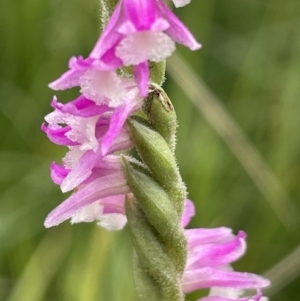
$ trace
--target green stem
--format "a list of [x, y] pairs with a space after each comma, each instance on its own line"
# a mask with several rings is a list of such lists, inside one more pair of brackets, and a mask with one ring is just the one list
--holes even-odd
[[[142, 161], [149, 168], [147, 172], [133, 164], [130, 158], [123, 156], [122, 161], [127, 180], [135, 199], [128, 197], [126, 201], [126, 211], [130, 234], [136, 254], [134, 258], [134, 276], [136, 289], [140, 300], [149, 299], [149, 292], [153, 291], [150, 301], [181, 301], [185, 299], [181, 289], [181, 279], [185, 266], [187, 249], [185, 236], [180, 222], [186, 193], [185, 187], [180, 176], [174, 155], [175, 141], [175, 133], [177, 125], [176, 115], [173, 106], [161, 88], [151, 84], [151, 91], [144, 108], [144, 113], [130, 119], [128, 123], [133, 141]], [[146, 120], [140, 117], [144, 115]]]
[[118, 3], [118, 0], [100, 0], [100, 15], [102, 27], [103, 28], [105, 27], [114, 9]]
[[[154, 291], [153, 300], [158, 301], [179, 301], [183, 300], [183, 296], [180, 283], [181, 276], [176, 270], [176, 266], [170, 263], [170, 258], [164, 249], [164, 245], [157, 239], [157, 233], [154, 228], [147, 219], [142, 212], [133, 201], [127, 198], [126, 203], [126, 212], [128, 219], [131, 238], [139, 261], [134, 264], [139, 264], [139, 271], [144, 277], [141, 279], [135, 277], [135, 282], [140, 300], [144, 300], [148, 299], [148, 296], [144, 294], [149, 292], [149, 289], [155, 287]], [[147, 287], [150, 283], [151, 287]]]

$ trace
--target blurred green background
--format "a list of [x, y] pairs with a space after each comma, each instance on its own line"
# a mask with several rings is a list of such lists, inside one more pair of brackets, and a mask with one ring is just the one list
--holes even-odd
[[[248, 233], [248, 254], [233, 266], [238, 270], [265, 274], [273, 280], [273, 285], [267, 292], [273, 301], [298, 301], [300, 297], [300, 219], [299, 210], [300, 189], [299, 185], [300, 169], [300, 83], [300, 0], [194, 0], [185, 8], [174, 10], [187, 25], [203, 45], [203, 49], [193, 53], [179, 45], [178, 52], [193, 70], [189, 73], [179, 65], [180, 61], [176, 56], [169, 61], [170, 70], [165, 87], [176, 108], [179, 121], [177, 154], [182, 175], [188, 187], [190, 198], [196, 203], [197, 215], [191, 223], [191, 227], [212, 227], [224, 225], [233, 228], [236, 233], [240, 228]], [[67, 222], [58, 227], [46, 230], [42, 225], [47, 213], [66, 197], [50, 180], [49, 167], [52, 160], [60, 160], [66, 150], [50, 143], [40, 129], [44, 115], [51, 111], [49, 104], [54, 93], [46, 85], [66, 70], [68, 59], [74, 55], [88, 55], [100, 32], [99, 9], [98, 1], [68, 0], [0, 0], [0, 138], [0, 300], [15, 301], [130, 301], [135, 301], [131, 276], [131, 258], [132, 250], [127, 229], [120, 232], [107, 232], [92, 224], [71, 225]], [[57, 93], [60, 100], [68, 101], [78, 93], [74, 90]], [[195, 301], [202, 293], [198, 292], [188, 296], [187, 300]], [[185, 79], [188, 84], [178, 84]]]

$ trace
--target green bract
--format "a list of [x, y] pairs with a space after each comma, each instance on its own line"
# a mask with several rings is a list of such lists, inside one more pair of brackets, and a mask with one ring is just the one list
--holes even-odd
[[148, 167], [149, 171], [138, 168], [126, 157], [121, 158], [128, 185], [133, 193], [134, 197], [127, 197], [126, 204], [126, 213], [128, 220], [130, 232], [136, 254], [134, 258], [134, 277], [136, 287], [140, 300], [162, 301], [182, 301], [184, 297], [180, 284], [186, 261], [186, 240], [180, 222], [184, 201], [186, 194], [185, 187], [180, 176], [174, 155], [175, 141], [175, 133], [177, 125], [176, 115], [172, 104], [162, 89], [153, 84], [150, 88], [150, 92], [144, 107], [144, 111], [128, 120], [131, 136], [142, 161]]

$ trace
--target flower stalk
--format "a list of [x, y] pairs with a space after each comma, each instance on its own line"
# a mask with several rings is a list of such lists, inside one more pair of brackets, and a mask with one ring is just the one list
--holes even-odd
[[103, 29], [104, 29], [117, 4], [118, 4], [118, 0], [100, 0], [100, 13], [101, 25]]

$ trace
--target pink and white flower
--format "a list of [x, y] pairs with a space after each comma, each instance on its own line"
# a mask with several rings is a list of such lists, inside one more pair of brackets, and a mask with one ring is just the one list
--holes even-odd
[[[242, 230], [236, 235], [233, 234], [231, 229], [224, 227], [210, 229], [202, 228], [185, 230], [185, 234], [188, 242], [188, 256], [186, 265], [182, 280], [182, 288], [184, 293], [188, 293], [199, 289], [210, 288], [210, 292], [208, 296], [197, 301], [267, 301], [267, 298], [262, 296], [260, 289], [269, 285], [269, 281], [257, 275], [249, 273], [244, 273], [233, 271], [230, 265], [244, 255], [246, 249], [245, 234]], [[46, 226], [50, 227], [70, 218], [72, 223], [97, 221], [98, 225], [110, 230], [118, 230], [125, 226], [127, 220], [125, 214], [124, 206], [125, 198], [124, 193], [129, 192], [129, 188], [124, 185], [124, 178], [108, 182], [104, 176], [98, 181], [81, 189], [50, 213], [46, 221]], [[182, 226], [186, 225], [194, 214], [194, 208], [193, 203], [189, 200], [185, 200], [185, 208], [181, 222]], [[242, 297], [245, 290], [256, 290], [256, 294], [248, 297]], [[107, 190], [110, 191], [117, 190], [122, 194], [110, 196], [105, 195]], [[119, 186], [114, 184], [119, 180]]]
[[[190, 32], [176, 16], [172, 13], [163, 0], [121, 0], [117, 6], [107, 26], [90, 55], [92, 57], [97, 57], [107, 64], [118, 62], [125, 66], [134, 65], [134, 74], [142, 97], [147, 96], [147, 90], [149, 78], [149, 74], [148, 61], [159, 62], [170, 56], [175, 49], [175, 42], [182, 44], [193, 50], [199, 49], [201, 46], [195, 39]], [[177, 1], [173, 1], [177, 6], [189, 3], [187, 1]]]
[[[105, 155], [118, 151], [131, 148], [133, 145], [128, 131], [125, 125], [126, 120], [132, 113], [140, 108], [143, 104], [142, 100], [138, 95], [138, 90], [135, 88], [128, 89], [126, 97], [122, 105], [115, 108], [110, 107], [105, 104], [101, 105], [97, 105], [90, 100], [82, 96], [65, 105], [58, 103], [55, 97], [51, 103], [55, 110], [44, 118], [48, 123], [48, 125], [43, 124], [42, 128], [46, 133], [51, 141], [57, 144], [64, 145], [69, 147], [69, 151], [64, 159], [64, 168], [70, 170], [60, 184], [63, 192], [70, 191], [79, 185], [91, 175], [92, 170]], [[55, 166], [58, 171], [57, 165]]]
[[76, 191], [68, 198], [51, 212], [47, 217], [45, 223], [45, 227], [50, 227], [55, 226], [70, 218], [72, 223], [85, 222], [89, 222], [97, 220], [99, 224], [109, 229], [119, 229], [123, 227], [126, 222], [124, 207], [125, 194], [130, 193], [130, 191], [121, 165], [120, 156], [109, 155], [98, 162], [98, 165], [92, 169], [91, 175], [82, 183], [78, 185]]
[[114, 63], [112, 60], [110, 64], [106, 64], [91, 54], [87, 59], [80, 57], [72, 57], [69, 62], [69, 70], [48, 86], [54, 90], [63, 90], [75, 87], [80, 85], [82, 95], [96, 104], [101, 105], [105, 104], [111, 107], [116, 107], [122, 104], [127, 94], [127, 89], [134, 86], [132, 80], [122, 78], [116, 73], [116, 69], [121, 66], [121, 62]]
[[[186, 293], [205, 288], [210, 288], [209, 296], [202, 298], [197, 301], [267, 301], [267, 299], [263, 299], [262, 294], [259, 289], [263, 287], [268, 286], [270, 282], [268, 280], [254, 274], [237, 272], [232, 270], [230, 264], [239, 259], [246, 251], [245, 233], [241, 230], [236, 236], [232, 234], [232, 230], [224, 227], [210, 229], [202, 228], [185, 230], [185, 234], [188, 242], [188, 256], [186, 265], [182, 280], [182, 290]], [[194, 214], [194, 208], [193, 204], [190, 200], [186, 200], [185, 207], [182, 218], [182, 224], [186, 225]], [[257, 290], [256, 295], [249, 297], [241, 297], [245, 290]]]
[[143, 102], [139, 95], [138, 90], [134, 84], [132, 87], [126, 87], [126, 95], [122, 104], [116, 108], [103, 104], [99, 105], [82, 95], [76, 99], [66, 104], [59, 103], [55, 96], [52, 102], [53, 112], [44, 117], [47, 123], [42, 125], [42, 129], [47, 135], [51, 141], [57, 144], [67, 146], [69, 150], [63, 160], [63, 166], [53, 162], [51, 166], [51, 176], [53, 181], [60, 186], [62, 191], [67, 192], [76, 189], [74, 193], [49, 214], [45, 222], [46, 227], [55, 226], [67, 219], [71, 218], [73, 222], [97, 220], [99, 224], [111, 229], [118, 229], [123, 226], [126, 221], [124, 214], [124, 195], [130, 192], [121, 164], [120, 157], [115, 152], [127, 150], [134, 146], [125, 123], [128, 117], [142, 106]]
[[[146, 97], [148, 92], [149, 72], [148, 61], [159, 62], [170, 56], [175, 49], [175, 42], [182, 44], [194, 51], [202, 46], [196, 40], [184, 24], [172, 13], [163, 0], [120, 0], [107, 25], [91, 53], [85, 60], [83, 57], [72, 57], [69, 62], [69, 70], [59, 78], [48, 86], [55, 90], [63, 90], [77, 86], [81, 88], [80, 92], [87, 98], [93, 101], [98, 105], [107, 104], [114, 107], [121, 105], [126, 94], [124, 83], [129, 80], [121, 77], [116, 73], [116, 69], [125, 66], [133, 65], [133, 72], [142, 97]], [[190, 2], [186, 0], [174, 0], [175, 6], [183, 6]]]

